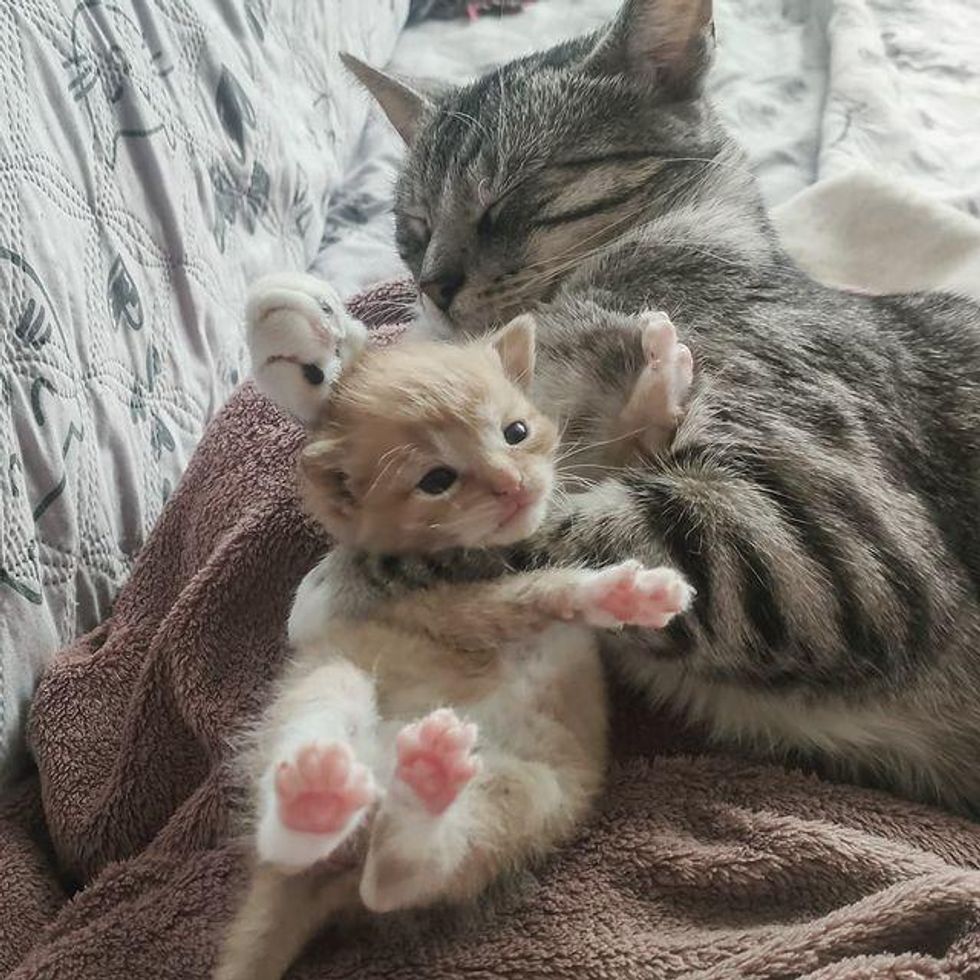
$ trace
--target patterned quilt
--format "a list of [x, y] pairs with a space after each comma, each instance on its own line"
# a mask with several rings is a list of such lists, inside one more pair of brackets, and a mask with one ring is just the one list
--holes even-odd
[[322, 235], [328, 201], [354, 154], [368, 102], [344, 75], [336, 53], [344, 49], [376, 63], [386, 63], [408, 12], [408, 0], [320, 0], [310, 4], [268, 0], [0, 0], [0, 564], [0, 775], [18, 733], [39, 666], [71, 638], [101, 621], [209, 419], [240, 379], [243, 367], [240, 313], [244, 281], [271, 269], [309, 266]]

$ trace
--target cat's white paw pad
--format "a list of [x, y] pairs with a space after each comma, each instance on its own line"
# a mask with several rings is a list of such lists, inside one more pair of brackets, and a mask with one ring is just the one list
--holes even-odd
[[314, 420], [342, 369], [361, 352], [367, 337], [366, 327], [347, 313], [340, 298], [328, 284], [305, 274], [290, 273], [266, 277], [252, 286], [246, 306], [246, 328], [254, 378], [260, 389], [285, 409], [307, 422]]
[[463, 788], [479, 772], [479, 759], [472, 754], [477, 737], [477, 725], [462, 722], [451, 709], [437, 709], [419, 722], [405, 726], [397, 735], [397, 766], [395, 776], [431, 814], [438, 815], [447, 809], [456, 799]]
[[603, 627], [630, 625], [652, 628], [664, 628], [674, 616], [688, 609], [695, 593], [693, 589], [679, 573], [669, 568], [648, 569], [636, 562], [630, 561], [590, 575], [579, 587], [579, 600], [584, 618], [592, 625]]

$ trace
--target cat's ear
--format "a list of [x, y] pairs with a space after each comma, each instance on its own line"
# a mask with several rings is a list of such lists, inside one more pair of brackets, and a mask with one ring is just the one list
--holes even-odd
[[342, 448], [338, 441], [330, 438], [314, 438], [301, 451], [299, 463], [303, 493], [307, 508], [335, 540], [347, 541], [354, 539], [358, 513], [357, 502], [349, 490], [347, 476], [342, 468], [341, 461], [343, 457]]
[[406, 143], [410, 143], [417, 129], [419, 121], [430, 104], [427, 98], [420, 92], [401, 81], [373, 67], [346, 53], [341, 53], [340, 57], [346, 67], [371, 94], [385, 113], [391, 123]]
[[535, 338], [536, 322], [531, 314], [520, 314], [491, 337], [490, 344], [497, 354], [508, 378], [525, 390], [530, 387], [533, 377], [535, 361]]
[[714, 27], [712, 17], [712, 0], [626, 0], [617, 17], [586, 60], [585, 70], [591, 73], [613, 75], [626, 73], [650, 80], [676, 99], [692, 98], [699, 93], [714, 50]]

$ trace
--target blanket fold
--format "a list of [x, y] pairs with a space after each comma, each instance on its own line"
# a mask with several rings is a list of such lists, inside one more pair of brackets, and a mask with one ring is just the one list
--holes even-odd
[[[212, 424], [105, 625], [67, 649], [45, 675], [34, 702], [29, 735], [39, 773], [22, 782], [0, 806], [0, 974], [19, 980], [207, 977], [226, 922], [243, 886], [245, 845], [230, 832], [234, 787], [231, 737], [260, 709], [282, 660], [291, 593], [327, 544], [297, 508], [292, 470], [303, 433], [249, 386], [243, 387]], [[289, 973], [295, 980], [452, 978], [788, 978], [835, 980], [980, 976], [980, 826], [893, 797], [708, 753], [669, 716], [652, 717], [635, 697], [617, 688], [615, 698], [614, 765], [600, 810], [577, 842], [500, 892], [480, 915], [435, 914], [394, 921], [384, 943], [374, 930], [323, 934]], [[397, 285], [373, 293], [354, 312], [381, 326], [399, 321], [411, 295]]]

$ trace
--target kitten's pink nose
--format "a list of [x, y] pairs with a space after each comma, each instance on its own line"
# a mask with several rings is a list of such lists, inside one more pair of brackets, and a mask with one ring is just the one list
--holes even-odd
[[517, 470], [501, 469], [491, 474], [489, 481], [491, 488], [495, 495], [510, 498], [515, 498], [526, 495], [523, 476]]

